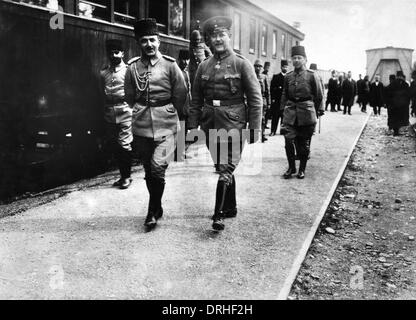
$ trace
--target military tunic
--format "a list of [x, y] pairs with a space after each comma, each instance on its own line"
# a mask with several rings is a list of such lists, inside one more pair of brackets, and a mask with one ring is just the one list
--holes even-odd
[[134, 148], [142, 161], [145, 171], [145, 180], [150, 181], [159, 181], [160, 184], [164, 184], [166, 169], [173, 158], [176, 142], [176, 134], [180, 128], [178, 114], [184, 114], [184, 107], [187, 97], [187, 89], [182, 72], [174, 59], [157, 52], [156, 56], [150, 60], [143, 57], [137, 57], [130, 60], [125, 80], [125, 88], [126, 100], [133, 109], [132, 122], [132, 127], [134, 138]]
[[[240, 159], [243, 144], [242, 131], [247, 128], [248, 122], [248, 129], [261, 129], [261, 122], [263, 101], [260, 86], [253, 67], [247, 59], [231, 51], [227, 51], [219, 55], [215, 54], [201, 63], [197, 70], [192, 90], [192, 101], [188, 117], [189, 129], [197, 128], [199, 124], [207, 136], [207, 145], [216, 164], [218, 154], [217, 145], [225, 144], [228, 149], [228, 159], [220, 159], [219, 167], [220, 179], [231, 183], [233, 172]], [[228, 132], [238, 133], [240, 147], [238, 151], [229, 145], [228, 137], [221, 136], [213, 145], [208, 140], [211, 129], [217, 130], [224, 129]]]
[[125, 150], [131, 150], [132, 134], [131, 129], [132, 109], [125, 101], [125, 95], [124, 84], [127, 66], [122, 60], [119, 65], [114, 68], [109, 65], [100, 72], [103, 90], [105, 96], [104, 117], [107, 123], [112, 124], [107, 126], [107, 132], [116, 139], [118, 144]]

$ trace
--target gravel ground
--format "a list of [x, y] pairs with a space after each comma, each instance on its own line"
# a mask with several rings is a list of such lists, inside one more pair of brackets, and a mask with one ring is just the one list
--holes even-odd
[[386, 129], [387, 117], [383, 116], [372, 116], [357, 145], [314, 239], [290, 292], [289, 299], [416, 299], [416, 257], [415, 247], [416, 227], [416, 143], [415, 134], [411, 127], [402, 129], [400, 136], [395, 137]]

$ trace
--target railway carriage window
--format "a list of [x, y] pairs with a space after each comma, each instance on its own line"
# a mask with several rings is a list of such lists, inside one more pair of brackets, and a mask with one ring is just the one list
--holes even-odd
[[267, 54], [267, 25], [262, 25], [261, 43], [261, 54], [264, 56], [268, 55]]
[[286, 57], [286, 35], [284, 34], [282, 34], [281, 39], [282, 56], [283, 59], [287, 58]]
[[169, 0], [157, 0], [159, 1], [152, 0], [154, 1], [149, 1], [149, 17], [155, 18], [157, 20], [158, 24], [158, 28], [161, 33], [167, 34], [168, 33], [168, 29], [169, 9], [168, 11]]
[[132, 25], [136, 18], [138, 18], [139, 10], [139, 2], [136, 0], [117, 0], [115, 1], [114, 2], [114, 16], [115, 22], [125, 24], [127, 24]]
[[83, 17], [90, 18], [94, 18], [104, 20], [108, 20], [109, 14], [108, 1], [106, 0], [96, 0], [93, 2], [89, 1], [79, 0], [78, 5], [78, 10], [79, 14], [78, 15]]
[[276, 59], [277, 57], [277, 43], [278, 39], [277, 32], [276, 30], [273, 30], [273, 36], [272, 53], [272, 58]]
[[256, 20], [254, 19], [250, 19], [250, 31], [249, 48], [249, 52], [250, 54], [254, 54], [255, 52], [256, 27]]
[[182, 37], [184, 36], [184, 12], [185, 14], [184, 5], [184, 1], [182, 0], [170, 0], [169, 3], [169, 34], [172, 35]]
[[33, 5], [47, 8], [53, 10], [59, 10], [59, 6], [62, 8], [64, 8], [64, 0], [33, 0], [22, 0], [18, 1], [14, 1], [14, 2], [25, 3], [31, 5]]
[[234, 13], [234, 22], [233, 20], [234, 28], [233, 32], [234, 36], [234, 40], [233, 49], [237, 51], [240, 51], [241, 49], [241, 14], [237, 13]]

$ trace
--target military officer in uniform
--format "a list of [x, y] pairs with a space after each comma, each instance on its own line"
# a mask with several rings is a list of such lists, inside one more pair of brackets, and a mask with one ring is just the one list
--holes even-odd
[[106, 41], [106, 46], [107, 56], [110, 62], [108, 66], [100, 71], [102, 90], [105, 99], [104, 116], [106, 123], [106, 130], [109, 141], [116, 158], [121, 178], [112, 185], [123, 189], [129, 188], [131, 182], [131, 145], [132, 139], [131, 125], [132, 109], [125, 101], [124, 83], [127, 67], [123, 60], [124, 52], [121, 41], [116, 39], [111, 39]]
[[[189, 128], [194, 129], [200, 125], [207, 138], [207, 143], [213, 162], [217, 162], [217, 155], [219, 149], [219, 178], [216, 191], [216, 200], [213, 218], [213, 229], [218, 230], [224, 229], [224, 218], [233, 217], [237, 214], [234, 171], [239, 162], [244, 144], [243, 133], [247, 133], [246, 127], [248, 122], [249, 142], [254, 143], [259, 139], [261, 123], [263, 101], [260, 86], [252, 65], [246, 58], [234, 52], [231, 46], [231, 34], [230, 30], [232, 22], [229, 17], [213, 17], [205, 22], [204, 29], [209, 38], [211, 46], [214, 50], [214, 55], [208, 58], [199, 65], [195, 78], [192, 90], [192, 101], [188, 118]], [[237, 139], [231, 139], [234, 143], [230, 141], [230, 136], [224, 138], [223, 136], [212, 138], [212, 133], [222, 129], [230, 135], [237, 133]]]
[[258, 58], [254, 63], [254, 67], [257, 78], [259, 82], [263, 99], [263, 103], [262, 124], [262, 142], [264, 142], [268, 140], [265, 136], [265, 132], [267, 120], [266, 116], [268, 104], [269, 104], [269, 93], [267, 79], [265, 74], [261, 73], [261, 70], [263, 67], [261, 62]]
[[201, 34], [200, 30], [193, 30], [190, 37], [190, 43], [189, 48], [190, 56], [190, 60], [188, 68], [191, 86], [192, 87], [196, 72], [197, 69], [200, 63], [208, 57], [212, 55], [211, 51], [205, 43]]
[[272, 118], [271, 131], [270, 136], [274, 136], [276, 133], [279, 121], [282, 117], [282, 113], [280, 109], [280, 106], [283, 89], [284, 82], [284, 78], [288, 70], [288, 64], [287, 60], [281, 59], [281, 73], [273, 75], [271, 82], [270, 88], [271, 102], [271, 112]]
[[323, 98], [322, 89], [317, 76], [313, 70], [306, 69], [306, 54], [303, 46], [294, 46], [291, 53], [294, 70], [288, 73], [285, 78], [281, 104], [281, 109], [283, 109], [283, 132], [285, 136], [285, 147], [289, 168], [283, 175], [286, 180], [296, 173], [295, 154], [295, 139], [296, 141], [296, 152], [299, 158], [300, 162], [299, 170], [297, 176], [300, 179], [304, 179], [306, 166], [310, 150], [310, 141], [315, 129], [318, 117], [324, 114], [324, 108], [322, 102]]
[[160, 40], [156, 20], [151, 18], [146, 18], [136, 22], [134, 26], [135, 36], [141, 49], [142, 56], [130, 60], [125, 80], [125, 88], [126, 100], [133, 109], [132, 121], [133, 141], [134, 148], [143, 162], [146, 184], [149, 194], [149, 203], [145, 226], [150, 229], [156, 226], [157, 221], [163, 214], [161, 202], [165, 185], [165, 172], [170, 162], [173, 158], [176, 142], [176, 135], [179, 129], [179, 116], [185, 113], [183, 109], [186, 101], [187, 91], [183, 75], [174, 58], [159, 53]]

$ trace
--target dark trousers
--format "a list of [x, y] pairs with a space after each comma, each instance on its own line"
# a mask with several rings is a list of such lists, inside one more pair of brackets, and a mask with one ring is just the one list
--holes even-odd
[[165, 183], [165, 173], [169, 163], [173, 160], [176, 142], [176, 134], [172, 134], [156, 140], [150, 138], [138, 136], [134, 136], [133, 145], [134, 151], [142, 162], [145, 170], [145, 180], [154, 180]]
[[272, 115], [271, 132], [275, 134], [277, 130], [279, 122], [279, 119], [281, 123], [282, 117], [282, 112], [279, 110], [275, 111], [273, 111]]
[[124, 124], [106, 123], [107, 147], [114, 157], [116, 161], [122, 179], [130, 178], [131, 174], [131, 164], [132, 160], [131, 151], [131, 134], [132, 133], [128, 134], [128, 125]]
[[375, 115], [381, 115], [381, 110], [382, 106], [380, 105], [373, 105], [373, 111]]
[[353, 106], [346, 106], [344, 105], [343, 115], [344, 113], [345, 115], [348, 111], [348, 114], [351, 114], [351, 107]]

